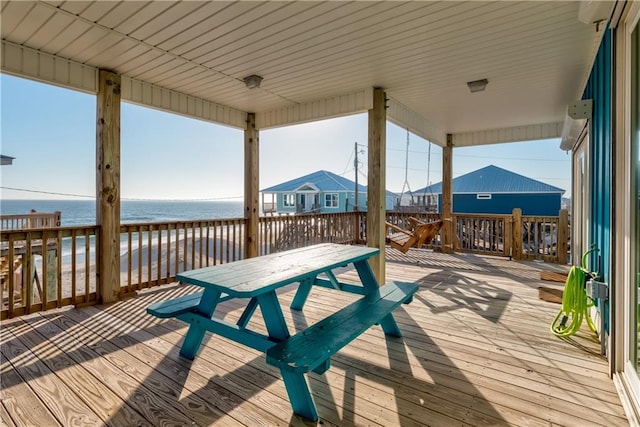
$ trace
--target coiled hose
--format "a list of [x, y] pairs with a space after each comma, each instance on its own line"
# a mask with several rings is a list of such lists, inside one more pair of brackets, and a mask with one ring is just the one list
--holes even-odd
[[592, 331], [596, 333], [596, 328], [588, 312], [589, 308], [594, 306], [594, 301], [586, 294], [585, 287], [587, 277], [594, 276], [585, 268], [587, 255], [595, 249], [583, 253], [582, 262], [582, 267], [574, 266], [571, 268], [565, 283], [565, 287], [563, 292], [562, 307], [552, 322], [550, 330], [555, 335], [559, 337], [567, 337], [573, 335], [578, 332], [584, 319], [586, 319], [587, 324]]

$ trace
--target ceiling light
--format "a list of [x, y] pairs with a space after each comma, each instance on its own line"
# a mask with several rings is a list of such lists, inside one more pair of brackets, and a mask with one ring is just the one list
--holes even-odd
[[488, 79], [481, 79], [479, 80], [471, 81], [467, 82], [467, 84], [471, 93], [482, 91], [484, 91], [488, 83]]
[[260, 87], [261, 81], [264, 79], [260, 76], [255, 74], [243, 78], [243, 81], [248, 89], [252, 89], [255, 88]]

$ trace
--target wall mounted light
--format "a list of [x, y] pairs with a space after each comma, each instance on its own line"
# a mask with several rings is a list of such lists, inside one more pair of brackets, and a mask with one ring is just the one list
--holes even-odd
[[482, 79], [478, 80], [472, 81], [467, 82], [467, 86], [468, 86], [471, 93], [477, 92], [484, 91], [488, 83], [488, 79]]
[[263, 79], [261, 76], [253, 74], [243, 78], [243, 81], [248, 89], [251, 89], [255, 88], [260, 87], [261, 82]]

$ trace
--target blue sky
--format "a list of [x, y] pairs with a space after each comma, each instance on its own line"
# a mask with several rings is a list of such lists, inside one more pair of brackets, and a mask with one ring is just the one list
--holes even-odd
[[[0, 199], [93, 198], [95, 193], [95, 96], [11, 76], [0, 73], [1, 154], [15, 157], [13, 165], [0, 168]], [[243, 200], [243, 131], [163, 112], [123, 102], [121, 124], [121, 195], [125, 199]], [[367, 114], [360, 114], [336, 119], [260, 131], [260, 189], [323, 169], [354, 179], [354, 142], [361, 149], [359, 182], [366, 184]], [[559, 149], [559, 139], [453, 149], [453, 172], [455, 177], [492, 164], [564, 189], [570, 195], [571, 156]], [[388, 122], [387, 131], [387, 187], [390, 191], [413, 190], [441, 181], [442, 149], [413, 134], [409, 135], [409, 159], [406, 167], [407, 131]]]

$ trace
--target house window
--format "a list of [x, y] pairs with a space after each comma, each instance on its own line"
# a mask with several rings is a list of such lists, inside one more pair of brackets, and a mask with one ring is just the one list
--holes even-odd
[[477, 194], [477, 200], [491, 200], [492, 196], [491, 194]]
[[338, 194], [336, 193], [327, 193], [329, 194], [325, 194], [324, 201], [325, 199], [324, 207], [327, 208], [337, 208], [338, 206]]
[[293, 193], [287, 193], [283, 195], [283, 206], [286, 207], [295, 207], [295, 194]]

